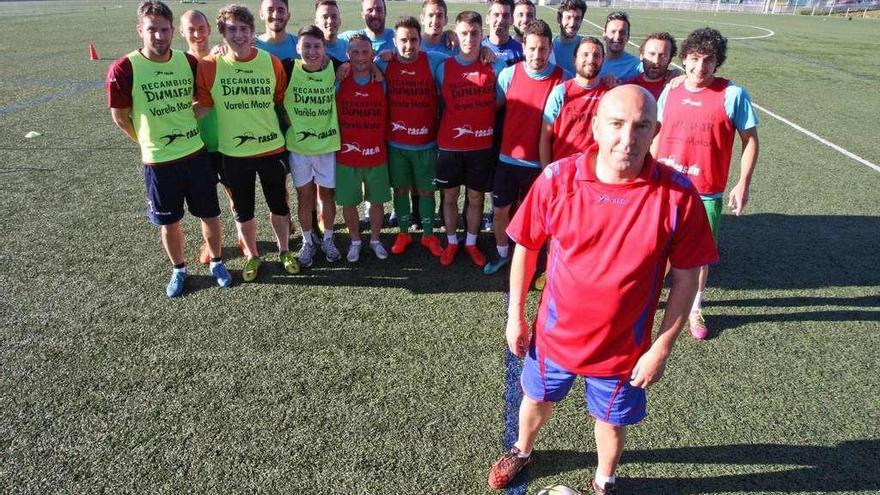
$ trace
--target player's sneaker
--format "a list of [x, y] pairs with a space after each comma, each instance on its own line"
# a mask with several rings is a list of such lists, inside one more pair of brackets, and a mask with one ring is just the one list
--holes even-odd
[[388, 253], [384, 246], [380, 242], [376, 241], [377, 242], [370, 241], [370, 247], [376, 257], [381, 260], [384, 260], [388, 258]]
[[607, 482], [605, 483], [604, 487], [600, 487], [595, 480], [591, 480], [591, 484], [592, 488], [596, 495], [618, 495], [618, 491], [615, 483]]
[[494, 490], [500, 490], [509, 484], [523, 468], [531, 462], [531, 455], [527, 457], [519, 457], [520, 451], [517, 447], [512, 447], [509, 451], [502, 455], [491, 468], [489, 473], [488, 480], [489, 487]]
[[690, 332], [693, 337], [698, 340], [705, 340], [708, 336], [708, 331], [703, 317], [701, 311], [695, 311], [690, 313], [689, 318], [689, 322]]
[[282, 265], [285, 271], [289, 274], [297, 274], [300, 270], [300, 266], [293, 254], [288, 251], [286, 251], [279, 254], [279, 258]]
[[199, 262], [204, 265], [208, 265], [211, 261], [211, 257], [208, 245], [205, 241], [200, 248], [199, 258]]
[[509, 263], [510, 257], [505, 257], [497, 256], [495, 259], [485, 264], [483, 268], [483, 273], [487, 275], [492, 275], [496, 273]]
[[166, 287], [166, 295], [171, 298], [179, 297], [182, 293], [184, 289], [186, 274], [185, 272], [177, 270], [173, 270], [170, 280]]
[[222, 261], [215, 263], [211, 266], [210, 271], [212, 275], [215, 279], [219, 287], [226, 288], [232, 285], [232, 277]]
[[439, 257], [443, 254], [443, 250], [440, 244], [440, 240], [434, 235], [422, 235], [420, 242], [421, 245], [430, 251], [432, 255]]
[[325, 254], [325, 257], [328, 263], [333, 263], [341, 259], [341, 254], [336, 246], [333, 238], [327, 238], [322, 240], [322, 249]]
[[354, 263], [358, 261], [360, 256], [360, 253], [362, 245], [360, 244], [351, 244], [346, 257], [348, 262]]
[[446, 248], [443, 251], [440, 257], [440, 262], [442, 266], [448, 266], [452, 264], [459, 249], [459, 244], [448, 244]]
[[465, 250], [470, 257], [473, 263], [478, 267], [482, 268], [486, 263], [486, 259], [482, 252], [478, 249], [476, 245], [466, 245]]
[[246, 282], [254, 281], [257, 277], [259, 268], [261, 264], [261, 260], [258, 256], [254, 258], [251, 258], [246, 261], [243, 268], [242, 273], [243, 280]]
[[393, 244], [391, 248], [391, 253], [397, 255], [402, 254], [413, 241], [411, 235], [402, 232], [398, 233]]
[[313, 243], [304, 242], [298, 254], [299, 263], [301, 267], [307, 268], [311, 267], [313, 263], [316, 250], [315, 244]]

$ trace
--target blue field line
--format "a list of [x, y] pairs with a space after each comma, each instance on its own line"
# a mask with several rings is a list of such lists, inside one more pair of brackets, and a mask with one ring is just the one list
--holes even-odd
[[[505, 374], [504, 409], [504, 432], [502, 442], [502, 447], [505, 452], [511, 448], [517, 440], [518, 432], [518, 415], [520, 403], [522, 399], [522, 392], [519, 380], [522, 370], [522, 360], [510, 352], [505, 346], [504, 354]], [[508, 495], [525, 495], [528, 487], [525, 477], [520, 475], [515, 478], [512, 484], [508, 486], [507, 491]]]
[[90, 82], [79, 84], [68, 90], [25, 101], [20, 102], [0, 108], [0, 116], [2, 116], [37, 106], [50, 101], [77, 95], [87, 90], [96, 89], [103, 87], [103, 82]]

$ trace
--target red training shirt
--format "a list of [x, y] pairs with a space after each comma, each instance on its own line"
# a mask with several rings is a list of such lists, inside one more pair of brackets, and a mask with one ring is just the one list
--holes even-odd
[[539, 352], [573, 373], [586, 376], [612, 377], [629, 375], [638, 359], [650, 347], [653, 322], [668, 259], [675, 268], [687, 269], [714, 263], [718, 257], [703, 204], [687, 177], [647, 156], [641, 175], [627, 184], [608, 184], [599, 182], [595, 174], [597, 146], [593, 146], [586, 153], [572, 156], [549, 165], [535, 183], [506, 231], [513, 240], [530, 250], [538, 250], [549, 240], [547, 279], [535, 325], [534, 339]]

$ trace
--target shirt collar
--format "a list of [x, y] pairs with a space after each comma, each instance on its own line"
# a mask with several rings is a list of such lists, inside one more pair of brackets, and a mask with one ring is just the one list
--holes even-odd
[[[598, 180], [595, 171], [595, 162], [598, 151], [598, 144], [594, 143], [583, 153], [575, 159], [576, 174], [575, 179], [581, 181], [594, 182], [604, 184]], [[646, 157], [639, 175], [632, 181], [626, 184], [635, 184], [649, 182], [656, 182], [659, 178], [659, 172], [656, 162], [649, 152]]]

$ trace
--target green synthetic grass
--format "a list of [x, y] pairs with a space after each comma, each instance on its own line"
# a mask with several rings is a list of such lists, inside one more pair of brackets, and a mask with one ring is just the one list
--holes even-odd
[[[2, 2], [0, 109], [24, 104], [18, 111], [0, 110], [0, 284], [0, 488], [9, 493], [88, 492], [484, 493], [486, 471], [501, 450], [503, 402], [503, 282], [477, 273], [464, 260], [444, 270], [417, 246], [400, 260], [376, 261], [366, 254], [357, 266], [319, 264], [298, 276], [285, 276], [271, 253], [258, 283], [217, 290], [204, 268], [195, 265], [197, 224], [186, 218], [192, 283], [185, 297], [171, 302], [162, 293], [169, 271], [155, 231], [143, 218], [143, 183], [136, 148], [111, 124], [100, 84], [111, 59], [139, 46], [134, 30], [135, 2]], [[876, 256], [880, 233], [880, 175], [761, 113], [761, 153], [747, 216], [723, 219], [721, 239], [722, 261], [712, 272], [706, 312], [714, 337], [704, 343], [681, 337], [664, 379], [650, 390], [650, 418], [631, 432], [619, 473], [625, 493], [880, 493], [880, 383], [876, 371], [880, 337], [880, 273]], [[733, 38], [762, 34], [747, 25], [775, 30], [772, 38], [731, 41], [728, 63], [719, 72], [745, 85], [757, 103], [875, 163], [879, 162], [877, 77], [880, 61], [876, 20], [632, 11], [634, 38], [664, 28], [679, 37], [702, 24], [714, 25]], [[596, 465], [591, 426], [581, 407], [582, 388], [576, 388], [541, 434], [538, 457], [528, 473], [529, 494], [553, 481], [585, 488]], [[237, 278], [243, 261], [236, 253], [231, 219], [224, 212], [226, 257]], [[263, 252], [273, 250], [260, 204], [258, 232]], [[417, 9], [417, 4], [389, 2], [389, 19]], [[310, 17], [306, 2], [293, 3], [296, 28]], [[357, 5], [343, 3], [346, 27], [357, 27]], [[104, 60], [89, 63], [86, 46], [93, 41]], [[606, 10], [589, 8], [588, 20], [600, 24]], [[195, 6], [213, 14], [221, 2]], [[31, 129], [44, 133], [39, 139], [23, 138]], [[488, 252], [493, 241], [485, 234], [480, 243]], [[538, 14], [551, 21], [554, 13], [541, 7]], [[191, 5], [171, 4], [177, 15]]]

